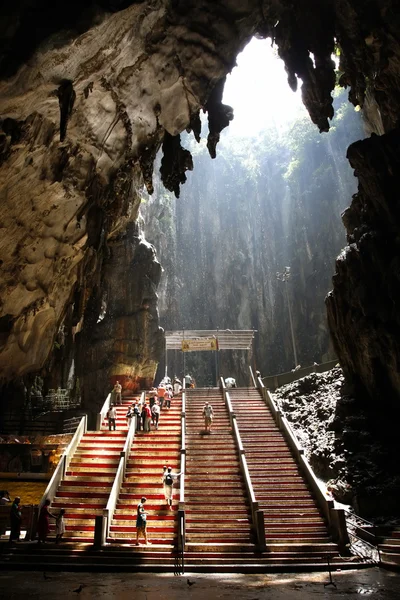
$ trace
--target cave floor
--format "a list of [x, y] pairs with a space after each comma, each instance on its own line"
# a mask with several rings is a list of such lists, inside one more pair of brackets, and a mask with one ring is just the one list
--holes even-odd
[[[357, 597], [361, 596], [375, 600], [397, 600], [400, 595], [400, 574], [375, 568], [337, 572], [332, 575], [337, 587], [323, 585], [328, 581], [328, 575], [321, 573], [302, 573], [258, 575], [244, 574], [186, 574], [180, 578], [169, 574], [124, 574], [106, 573], [102, 574], [84, 573], [53, 572], [45, 575], [41, 572], [0, 572], [0, 597], [10, 600], [26, 599], [35, 600], [58, 600], [76, 598], [80, 600], [98, 600], [112, 598], [119, 600], [177, 600], [184, 599], [197, 600], [228, 599], [235, 595], [238, 600], [298, 600]], [[188, 586], [187, 579], [195, 585]]]

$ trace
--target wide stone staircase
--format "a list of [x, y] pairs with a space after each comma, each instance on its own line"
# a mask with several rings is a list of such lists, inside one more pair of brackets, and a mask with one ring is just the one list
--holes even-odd
[[[186, 538], [185, 560], [188, 570], [195, 568], [229, 570], [233, 565], [243, 564], [254, 559], [254, 539], [251, 528], [250, 511], [229, 418], [222, 393], [218, 388], [186, 390], [186, 465], [185, 488]], [[214, 416], [211, 434], [205, 432], [202, 412], [205, 401], [211, 402], [214, 412]]]
[[330, 539], [327, 528], [313, 497], [304, 480], [285, 440], [274, 420], [258, 389], [252, 388], [233, 388], [228, 390], [234, 412], [236, 416], [240, 434], [256, 499], [264, 512], [267, 553], [273, 562], [284, 564], [311, 565], [326, 564], [328, 557], [333, 560], [339, 556], [338, 548]]
[[179, 500], [179, 479], [174, 481], [174, 493], [172, 510], [167, 506], [164, 495], [162, 482], [163, 466], [171, 467], [174, 473], [180, 473], [181, 427], [181, 410], [182, 402], [181, 398], [173, 398], [171, 408], [163, 407], [160, 417], [158, 431], [151, 427], [151, 431], [146, 433], [142, 431], [136, 433], [127, 467], [125, 481], [121, 488], [115, 513], [110, 530], [109, 543], [128, 544], [134, 544], [136, 540], [136, 510], [142, 496], [146, 496], [147, 528], [148, 538], [152, 545], [172, 551], [176, 545], [177, 531], [177, 511]]
[[[125, 400], [123, 404], [116, 407], [117, 412], [116, 431], [108, 431], [108, 420], [103, 421], [100, 431], [88, 431], [82, 438], [75, 452], [50, 508], [50, 512], [54, 508], [54, 513], [58, 514], [59, 509], [64, 508], [66, 512], [65, 516], [66, 532], [63, 537], [64, 541], [93, 542], [96, 516], [101, 514], [107, 503], [117, 469], [120, 457], [120, 453], [123, 449], [127, 433], [127, 426], [125, 416], [131, 401]], [[55, 527], [54, 521], [51, 519], [51, 530], [54, 531]]]
[[[325, 523], [290, 451], [266, 404], [257, 389], [229, 389], [250, 476], [245, 480], [228, 409], [221, 391], [217, 388], [186, 390], [185, 415], [186, 469], [185, 473], [184, 500], [179, 506], [179, 479], [175, 484], [173, 510], [169, 510], [165, 502], [161, 479], [164, 465], [171, 466], [174, 472], [180, 472], [182, 402], [180, 398], [173, 399], [171, 408], [162, 410], [158, 431], [140, 432], [135, 435], [106, 544], [101, 549], [93, 547], [95, 518], [101, 516], [109, 498], [127, 433], [125, 415], [131, 400], [118, 407], [117, 432], [109, 432], [107, 422], [103, 423], [100, 431], [88, 432], [83, 436], [57, 492], [51, 507], [54, 511], [65, 507], [67, 530], [62, 545], [48, 544], [38, 550], [37, 543], [19, 544], [16, 549], [8, 547], [3, 552], [0, 564], [17, 569], [116, 571], [180, 571], [182, 557], [178, 549], [178, 507], [185, 512], [185, 568], [187, 572], [265, 572], [325, 569], [329, 558], [334, 568], [368, 566], [339, 558], [338, 547], [330, 541]], [[260, 509], [264, 510], [266, 550], [260, 552], [252, 524], [250, 499], [245, 482], [253, 488]], [[143, 495], [147, 498], [149, 546], [136, 546], [136, 507]], [[212, 434], [205, 433], [202, 412], [205, 401], [209, 401], [215, 410]]]
[[[175, 480], [172, 510], [166, 504], [162, 482], [163, 466], [171, 467], [174, 473], [180, 472], [181, 435], [181, 413], [182, 399], [178, 397], [172, 400], [171, 408], [163, 407], [160, 417], [158, 431], [152, 426], [150, 432], [136, 432], [127, 464], [125, 480], [122, 484], [107, 540], [108, 545], [106, 551], [109, 564], [116, 564], [122, 568], [143, 569], [156, 571], [173, 570], [177, 559], [176, 549], [178, 529], [177, 516], [179, 496], [180, 479]], [[136, 546], [136, 518], [137, 506], [143, 496], [147, 498], [145, 506], [147, 514], [147, 530], [149, 545], [144, 546], [144, 540], [140, 538], [140, 546]]]

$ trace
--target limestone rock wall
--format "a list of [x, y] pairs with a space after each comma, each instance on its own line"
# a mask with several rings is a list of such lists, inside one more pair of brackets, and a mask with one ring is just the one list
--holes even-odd
[[397, 413], [400, 396], [399, 354], [400, 350], [400, 327], [399, 308], [400, 300], [399, 249], [400, 215], [398, 197], [400, 165], [399, 161], [400, 141], [398, 130], [379, 137], [375, 136], [350, 146], [348, 153], [349, 160], [359, 180], [359, 189], [350, 206], [342, 215], [347, 232], [348, 245], [336, 262], [336, 273], [333, 279], [334, 289], [327, 299], [328, 315], [333, 341], [338, 353], [347, 381], [353, 384], [355, 392], [363, 395], [365, 403], [370, 403], [373, 408], [380, 411], [384, 408]]
[[[179, 133], [188, 128], [198, 137], [199, 109], [208, 111], [210, 130], [208, 149], [213, 157], [221, 129], [230, 123], [234, 111], [221, 104], [223, 82], [241, 48], [253, 35], [272, 36], [287, 67], [289, 83], [294, 89], [300, 76], [303, 81], [303, 98], [313, 121], [322, 130], [327, 130], [332, 112], [331, 91], [335, 83], [334, 66], [331, 56], [336, 41], [340, 48], [341, 84], [351, 86], [351, 100], [363, 106], [366, 90], [374, 97], [385, 131], [397, 127], [399, 110], [399, 14], [392, 0], [334, 0], [330, 2], [281, 0], [146, 0], [137, 2], [100, 0], [89, 5], [73, 2], [62, 10], [51, 0], [2, 2], [0, 24], [3, 43], [0, 49], [0, 197], [0, 376], [7, 382], [43, 368], [53, 351], [55, 338], [64, 318], [73, 304], [75, 328], [81, 329], [93, 303], [97, 301], [100, 282], [104, 281], [110, 241], [124, 234], [128, 223], [135, 222], [143, 181], [151, 192], [153, 159], [162, 143], [164, 152], [162, 177], [165, 185], [177, 195], [187, 169], [192, 168], [191, 156], [181, 147]], [[377, 219], [384, 220], [385, 207], [381, 205]]]

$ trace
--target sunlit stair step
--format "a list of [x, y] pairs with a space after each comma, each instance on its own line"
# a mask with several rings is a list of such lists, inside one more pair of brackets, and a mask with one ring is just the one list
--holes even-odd
[[62, 481], [61, 485], [72, 486], [72, 485], [81, 486], [95, 486], [95, 487], [101, 483], [102, 486], [109, 486], [111, 487], [114, 481], [114, 477], [110, 476], [93, 476], [93, 474], [87, 475], [81, 474], [77, 476], [68, 476]]
[[81, 498], [79, 494], [75, 497], [65, 496], [56, 496], [52, 503], [52, 507], [59, 508], [72, 509], [81, 508], [85, 510], [105, 506], [109, 496], [108, 494], [103, 498], [93, 497], [89, 499]]

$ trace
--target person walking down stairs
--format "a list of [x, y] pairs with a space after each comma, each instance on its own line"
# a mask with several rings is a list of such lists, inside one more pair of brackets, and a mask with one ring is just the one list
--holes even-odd
[[203, 414], [205, 426], [205, 431], [211, 433], [211, 429], [214, 413], [211, 404], [207, 401], [204, 406], [203, 409]]
[[116, 381], [116, 382], [113, 389], [114, 397], [114, 403], [117, 404], [121, 405], [122, 403], [122, 385], [118, 382], [120, 381]]
[[117, 415], [115, 406], [111, 405], [109, 410], [107, 414], [109, 429], [110, 432], [113, 428], [114, 432], [116, 429], [116, 419]]
[[158, 430], [160, 413], [160, 407], [157, 400], [155, 400], [155, 402], [152, 407], [151, 410], [155, 430]]
[[180, 477], [181, 473], [176, 474], [172, 472], [172, 468], [164, 466], [163, 471], [162, 481], [164, 488], [164, 493], [167, 505], [168, 505], [170, 510], [172, 510], [173, 486], [174, 480]]
[[136, 526], [137, 532], [136, 541], [136, 545], [139, 545], [139, 540], [140, 536], [144, 537], [145, 542], [146, 546], [150, 544], [147, 537], [147, 514], [145, 510], [144, 505], [146, 501], [146, 497], [142, 497], [140, 502], [137, 507], [137, 515]]
[[151, 420], [152, 414], [149, 406], [147, 403], [143, 405], [142, 413], [143, 427], [143, 431], [146, 432], [150, 432], [151, 428], [150, 426], [151, 424]]

